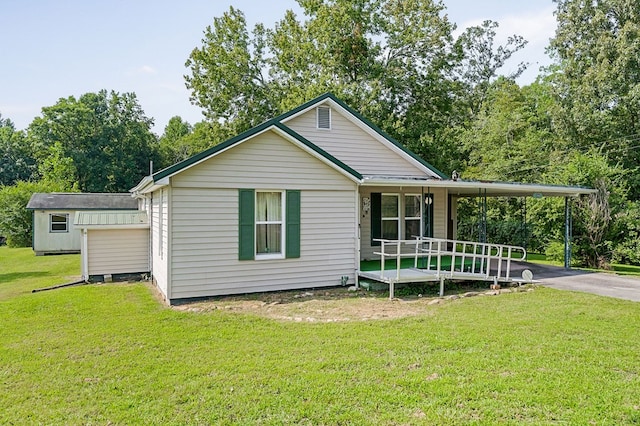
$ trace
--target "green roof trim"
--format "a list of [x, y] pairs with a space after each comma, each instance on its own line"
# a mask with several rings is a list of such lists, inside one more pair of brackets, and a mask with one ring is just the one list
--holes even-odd
[[328, 92], [320, 96], [311, 100], [300, 106], [277, 117], [273, 120], [282, 121], [308, 108], [329, 98], [358, 119], [364, 123], [382, 137], [390, 142], [398, 148], [443, 179], [447, 179], [450, 178], [429, 163], [397, 141], [373, 123], [339, 99], [332, 92]]
[[208, 149], [165, 169], [153, 174], [153, 181], [156, 181], [176, 173], [188, 167], [217, 153], [243, 141], [271, 127], [276, 127], [292, 137], [344, 171], [358, 179], [363, 179], [362, 175], [347, 165], [283, 124], [276, 119], [271, 119], [224, 142]]
[[297, 114], [325, 100], [330, 99], [398, 148], [443, 179], [447, 179], [448, 177], [417, 155], [388, 135], [378, 127], [351, 108], [331, 93], [327, 92], [287, 112], [260, 124], [236, 136], [171, 166], [152, 174], [152, 183], [176, 173], [217, 153], [235, 145], [271, 127], [275, 127], [286, 133], [301, 143], [349, 174], [359, 179], [364, 178], [361, 174], [341, 161], [285, 125], [281, 121]]
[[307, 139], [290, 128], [280, 122], [276, 122], [274, 126], [288, 134], [309, 148], [345, 171], [358, 179], [362, 179], [363, 178], [362, 174], [361, 174], [338, 159], [311, 142]]
[[154, 181], [156, 181], [176, 173], [218, 152], [226, 149], [254, 135], [263, 131], [274, 124], [274, 120], [269, 120], [234, 137], [197, 154], [160, 171], [157, 172], [152, 175]]

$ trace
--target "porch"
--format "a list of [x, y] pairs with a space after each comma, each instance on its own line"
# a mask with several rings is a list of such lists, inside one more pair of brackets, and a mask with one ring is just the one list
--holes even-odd
[[532, 282], [533, 278], [531, 273], [523, 273], [521, 277], [512, 277], [511, 272], [511, 262], [526, 260], [526, 250], [522, 247], [506, 245], [423, 237], [409, 240], [398, 240], [376, 239], [380, 244], [380, 251], [373, 253], [379, 256], [379, 268], [370, 270], [363, 264], [357, 273], [359, 277], [389, 284], [389, 297], [393, 299], [396, 283], [440, 282], [440, 296], [444, 295], [445, 280], [472, 281], [486, 281], [495, 284]]

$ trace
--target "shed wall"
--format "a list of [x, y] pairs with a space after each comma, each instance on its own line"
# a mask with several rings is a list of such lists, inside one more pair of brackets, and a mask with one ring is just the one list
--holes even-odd
[[[36, 254], [40, 254], [62, 252], [80, 252], [81, 246], [81, 231], [73, 226], [75, 210], [34, 210], [33, 230], [34, 234], [33, 243], [33, 248]], [[69, 214], [68, 228], [68, 232], [50, 232], [49, 227], [49, 220], [50, 214]]]
[[110, 229], [108, 230], [88, 230], [88, 275], [118, 274], [147, 272], [149, 268], [148, 249], [149, 229]]

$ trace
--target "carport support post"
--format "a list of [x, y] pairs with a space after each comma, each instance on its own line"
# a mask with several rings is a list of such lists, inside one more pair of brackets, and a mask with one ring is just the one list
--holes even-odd
[[571, 258], [572, 242], [571, 244], [572, 236], [572, 218], [571, 205], [569, 197], [565, 197], [565, 236], [564, 259], [564, 265], [565, 269], [571, 269]]
[[478, 224], [478, 241], [482, 243], [487, 243], [487, 203], [486, 190], [479, 189], [479, 208], [478, 215], [479, 213]]

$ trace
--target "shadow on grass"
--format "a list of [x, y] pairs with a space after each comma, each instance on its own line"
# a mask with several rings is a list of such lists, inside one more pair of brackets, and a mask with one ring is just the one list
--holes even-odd
[[17, 272], [5, 274], [0, 274], [0, 283], [4, 283], [9, 282], [20, 279], [29, 278], [42, 277], [51, 275], [47, 272], [43, 271], [33, 271], [31, 272]]

